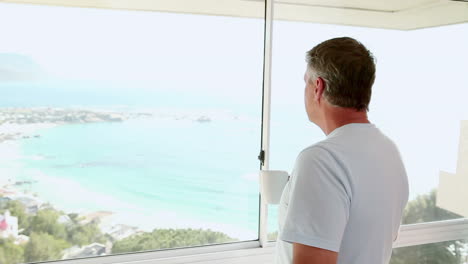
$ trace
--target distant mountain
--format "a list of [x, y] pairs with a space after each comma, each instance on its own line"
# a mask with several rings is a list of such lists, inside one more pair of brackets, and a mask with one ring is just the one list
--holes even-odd
[[0, 81], [23, 81], [40, 79], [45, 77], [45, 73], [41, 68], [31, 57], [20, 54], [14, 53], [0, 53]]

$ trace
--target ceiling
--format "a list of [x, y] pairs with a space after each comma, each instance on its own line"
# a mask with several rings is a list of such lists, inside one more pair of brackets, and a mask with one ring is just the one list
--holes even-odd
[[[274, 12], [275, 19], [320, 23], [348, 25], [407, 30], [468, 22], [468, 0], [461, 0], [457, 1], [451, 0], [275, 0]], [[260, 18], [264, 17], [264, 0], [258, 0], [0, 0], [0, 3], [15, 3], [78, 7], [130, 10], [157, 11], [197, 14]]]

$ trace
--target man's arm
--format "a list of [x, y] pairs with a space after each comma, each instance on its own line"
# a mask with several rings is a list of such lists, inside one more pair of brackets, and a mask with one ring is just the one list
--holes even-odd
[[298, 157], [293, 172], [291, 176], [289, 202], [280, 235], [279, 239], [293, 244], [293, 250], [292, 255], [294, 264], [336, 264], [337, 256], [341, 245], [348, 220], [351, 201], [349, 181], [343, 167], [330, 152], [319, 146], [313, 146], [301, 152]]
[[337, 262], [338, 253], [333, 251], [323, 249], [309, 246], [297, 243], [293, 243], [293, 264], [336, 264]]

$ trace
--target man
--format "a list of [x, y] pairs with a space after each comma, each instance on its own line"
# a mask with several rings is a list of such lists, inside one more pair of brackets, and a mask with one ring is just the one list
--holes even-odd
[[319, 126], [327, 136], [326, 139], [303, 150], [298, 156], [290, 180], [283, 191], [279, 211], [280, 234], [277, 244], [276, 262], [280, 264], [387, 264], [390, 260], [393, 242], [397, 237], [403, 211], [408, 199], [408, 184], [405, 169], [398, 150], [394, 143], [368, 120], [367, 113], [371, 97], [371, 90], [375, 77], [375, 66], [372, 54], [359, 42], [351, 38], [345, 37], [327, 40], [306, 53], [307, 68], [304, 78], [306, 84], [305, 91], [305, 108], [310, 121]]

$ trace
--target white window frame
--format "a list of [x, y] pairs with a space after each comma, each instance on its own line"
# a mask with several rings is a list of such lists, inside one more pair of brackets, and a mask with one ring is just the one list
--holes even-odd
[[[195, 247], [179, 249], [171, 249], [148, 252], [106, 256], [81, 259], [73, 259], [53, 262], [60, 264], [128, 264], [132, 263], [137, 264], [151, 264], [155, 263], [162, 264], [189, 263], [239, 263], [240, 259], [258, 258], [263, 256], [267, 259], [272, 259], [274, 253], [276, 242], [268, 242], [261, 246], [259, 241], [250, 241], [227, 244]], [[468, 218], [407, 225], [402, 226], [398, 239], [394, 244], [394, 248], [404, 247], [434, 243], [462, 239], [468, 239]], [[254, 263], [247, 260], [245, 263]]]
[[[226, 263], [226, 259], [232, 259], [233, 263], [240, 263], [235, 260], [258, 257], [264, 255], [270, 258], [274, 253], [276, 242], [267, 241], [268, 205], [260, 198], [260, 210], [259, 239], [254, 241], [246, 241], [216, 245], [200, 246], [176, 249], [170, 249], [113, 255], [98, 257], [54, 261], [50, 263], [65, 264], [138, 264], [160, 263], [164, 264], [187, 263]], [[406, 225], [402, 226], [397, 240], [392, 247], [396, 248], [426, 244], [463, 239], [468, 239], [468, 217], [459, 219]], [[262, 108], [262, 131], [261, 148], [264, 152], [264, 161], [260, 169], [265, 170], [269, 169], [270, 146], [271, 94], [271, 84], [273, 24], [274, 7], [273, 0], [265, 0], [264, 62], [263, 77]]]

